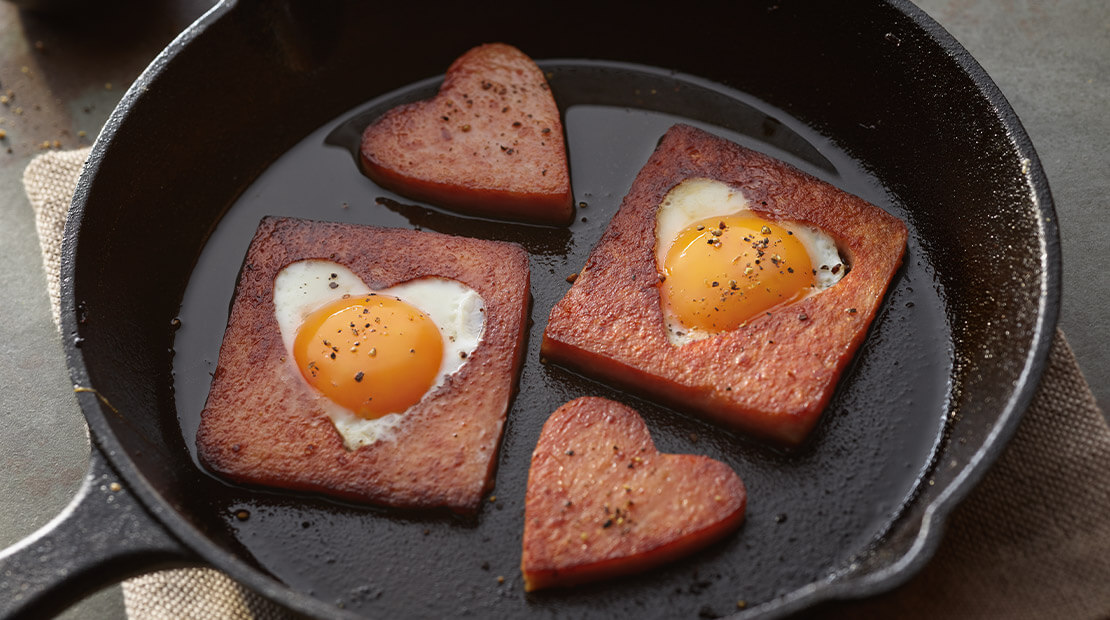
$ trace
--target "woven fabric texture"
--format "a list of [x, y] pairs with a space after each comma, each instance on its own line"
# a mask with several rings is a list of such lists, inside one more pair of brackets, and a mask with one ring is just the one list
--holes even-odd
[[[826, 608], [816, 615], [828, 617], [973, 618], [1110, 618], [1110, 431], [1062, 333], [1057, 332], [1041, 386], [1008, 449], [967, 500], [954, 512], [939, 551], [922, 573], [892, 592], [849, 607]], [[123, 585], [126, 608], [132, 620], [193, 619], [278, 619], [289, 615], [216, 570], [191, 568], [158, 572], [128, 580]], [[45, 153], [31, 162], [23, 175], [26, 191], [35, 212], [54, 317], [58, 321], [60, 250], [67, 208], [88, 150]]]

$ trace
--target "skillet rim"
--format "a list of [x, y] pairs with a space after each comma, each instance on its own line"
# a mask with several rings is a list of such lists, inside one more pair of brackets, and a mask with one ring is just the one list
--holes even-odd
[[[205, 566], [223, 571], [235, 580], [288, 610], [310, 617], [335, 617], [356, 619], [362, 616], [334, 607], [282, 584], [247, 564], [236, 555], [218, 546], [170, 506], [136, 466], [110, 428], [97, 393], [89, 390], [75, 391], [78, 403], [87, 421], [92, 454], [89, 460], [95, 460], [97, 451], [123, 479], [140, 504], [160, 528], [183, 545], [187, 555], [182, 557], [182, 566]], [[78, 334], [77, 305], [74, 287], [76, 258], [79, 248], [78, 241], [87, 199], [101, 164], [110, 149], [113, 138], [127, 118], [134, 104], [174, 58], [187, 46], [204, 35], [206, 30], [221, 19], [231, 16], [240, 0], [220, 0], [169, 43], [136, 78], [109, 117], [93, 145], [81, 172], [65, 223], [61, 256], [61, 285], [60, 302], [61, 334]], [[63, 337], [63, 348], [71, 380], [75, 386], [89, 386], [90, 382], [82, 352], [75, 339]]]
[[[1047, 361], [1060, 311], [1062, 279], [1062, 258], [1057, 217], [1045, 173], [1030, 138], [1007, 99], [978, 62], [943, 27], [908, 0], [880, 0], [902, 14], [958, 65], [975, 86], [974, 94], [981, 95], [1008, 138], [1013, 152], [1029, 165], [1023, 175], [1038, 215], [1041, 276], [1036, 320], [1027, 354], [995, 425], [961, 471], [925, 509], [910, 548], [901, 557], [869, 574], [845, 574], [809, 584], [739, 615], [777, 617], [795, 613], [827, 601], [865, 598], [890, 590], [910, 580], [932, 559], [941, 541], [947, 520], [955, 508], [975, 487], [1004, 450], [1036, 392]], [[167, 503], [137, 467], [112, 432], [96, 394], [87, 392], [75, 394], [89, 427], [94, 452], [99, 448], [158, 524], [202, 560], [232, 575], [235, 579], [290, 610], [320, 616], [361, 617], [336, 608], [281, 584], [214, 543]], [[210, 25], [233, 14], [241, 0], [221, 0], [181, 33], [154, 60], [132, 84], [102, 129], [84, 166], [69, 211], [62, 245], [61, 334], [78, 334], [77, 308], [74, 287], [79, 234], [87, 200], [103, 159], [110, 154], [112, 141], [141, 95], [184, 48], [201, 38]], [[82, 351], [74, 338], [63, 338], [64, 352], [74, 386], [90, 384]]]
[[907, 582], [920, 572], [936, 553], [953, 512], [978, 484], [1001, 455], [1016, 431], [1038, 388], [1047, 363], [1059, 318], [1062, 292], [1062, 254], [1057, 216], [1047, 177], [1031, 139], [1007, 98], [981, 65], [944, 27], [909, 0], [882, 0], [904, 14], [950, 57], [969, 78], [989, 105], [1010, 141], [1014, 152], [1029, 168], [1024, 174], [1032, 198], [1039, 213], [1042, 278], [1037, 319], [1025, 364], [996, 423], [979, 448], [947, 488], [930, 503], [922, 515], [918, 533], [905, 555], [875, 572], [841, 582], [829, 581], [811, 584], [755, 608], [752, 612], [768, 612], [770, 617], [780, 617], [796, 613], [822, 602], [865, 598], [889, 591]]

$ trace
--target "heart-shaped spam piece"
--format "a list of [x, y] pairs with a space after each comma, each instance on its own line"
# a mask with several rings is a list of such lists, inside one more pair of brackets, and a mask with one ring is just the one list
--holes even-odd
[[533, 454], [526, 493], [522, 567], [526, 591], [581, 583], [646, 570], [706, 546], [735, 530], [745, 518], [746, 490], [738, 475], [725, 464], [703, 456], [659, 453], [642, 418], [635, 410], [604, 398], [586, 397], [569, 402], [555, 411], [545, 424]]
[[364, 172], [383, 187], [412, 198], [470, 214], [548, 224], [567, 224], [574, 215], [561, 117], [543, 73], [528, 56], [509, 45], [497, 43], [478, 46], [457, 59], [451, 66], [436, 97], [393, 108], [365, 130], [360, 150]]

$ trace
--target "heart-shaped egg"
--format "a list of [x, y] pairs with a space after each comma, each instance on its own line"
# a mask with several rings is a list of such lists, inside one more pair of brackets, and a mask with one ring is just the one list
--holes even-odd
[[660, 278], [661, 306], [670, 343], [680, 345], [734, 329], [767, 312], [797, 301], [833, 286], [848, 272], [834, 240], [820, 229], [802, 223], [770, 219], [755, 211], [741, 190], [719, 181], [706, 178], [689, 178], [672, 188], [660, 204], [656, 217], [656, 263]]
[[526, 591], [562, 586], [646, 570], [701, 548], [728, 534], [742, 523], [746, 505], [746, 489], [737, 474], [725, 464], [700, 455], [659, 454], [641, 417], [635, 410], [615, 402], [587, 396], [563, 405], [546, 421], [532, 457], [526, 495], [522, 563]]
[[484, 326], [484, 302], [477, 292], [458, 281], [427, 276], [375, 292], [344, 265], [324, 260], [303, 260], [285, 266], [274, 280], [274, 309], [289, 363], [296, 368], [296, 373], [318, 393], [322, 404], [350, 450], [390, 437], [406, 411], [444, 383], [445, 379], [459, 370], [480, 342]]

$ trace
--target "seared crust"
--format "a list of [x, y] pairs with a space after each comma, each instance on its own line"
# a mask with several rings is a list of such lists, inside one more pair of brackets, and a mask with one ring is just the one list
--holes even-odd
[[[461, 513], [475, 512], [484, 492], [490, 488], [503, 426], [521, 362], [529, 295], [528, 255], [512, 244], [422, 232], [282, 218], [264, 218], [250, 246], [237, 286], [212, 385], [197, 436], [199, 458], [208, 469], [237, 482], [321, 493], [355, 501], [405, 508], [445, 507]], [[395, 441], [381, 441], [349, 452], [316, 396], [287, 357], [274, 312], [273, 291], [275, 277], [284, 266], [302, 259], [327, 259], [347, 266], [375, 290], [423, 277], [434, 276], [458, 280], [478, 292], [486, 304], [484, 337], [460, 370], [404, 416]]]
[[564, 225], [574, 216], [561, 117], [542, 72], [529, 57], [508, 44], [487, 44], [472, 49], [452, 63], [436, 98], [395, 107], [365, 130], [361, 148], [363, 170], [378, 184], [404, 195], [466, 213], [531, 222]]
[[[692, 127], [672, 126], [636, 178], [627, 196], [568, 293], [551, 311], [542, 346], [544, 357], [708, 418], [727, 427], [756, 434], [790, 447], [801, 443], [815, 425], [842, 372], [861, 343], [903, 255], [907, 236], [905, 224], [881, 209], [781, 162]], [[791, 305], [752, 320], [739, 329], [681, 346], [670, 345], [665, 334], [654, 254], [656, 209], [666, 194], [683, 179], [698, 177], [714, 179], [741, 189], [754, 208], [770, 218], [806, 222], [833, 236], [852, 269], [837, 285]]]
[[725, 464], [703, 456], [659, 454], [639, 413], [628, 407], [602, 398], [586, 397], [574, 400], [555, 411], [545, 424], [532, 457], [525, 504], [525, 524], [521, 565], [527, 591], [563, 586], [647, 570], [707, 546], [741, 526], [746, 507], [746, 490], [740, 478]]

